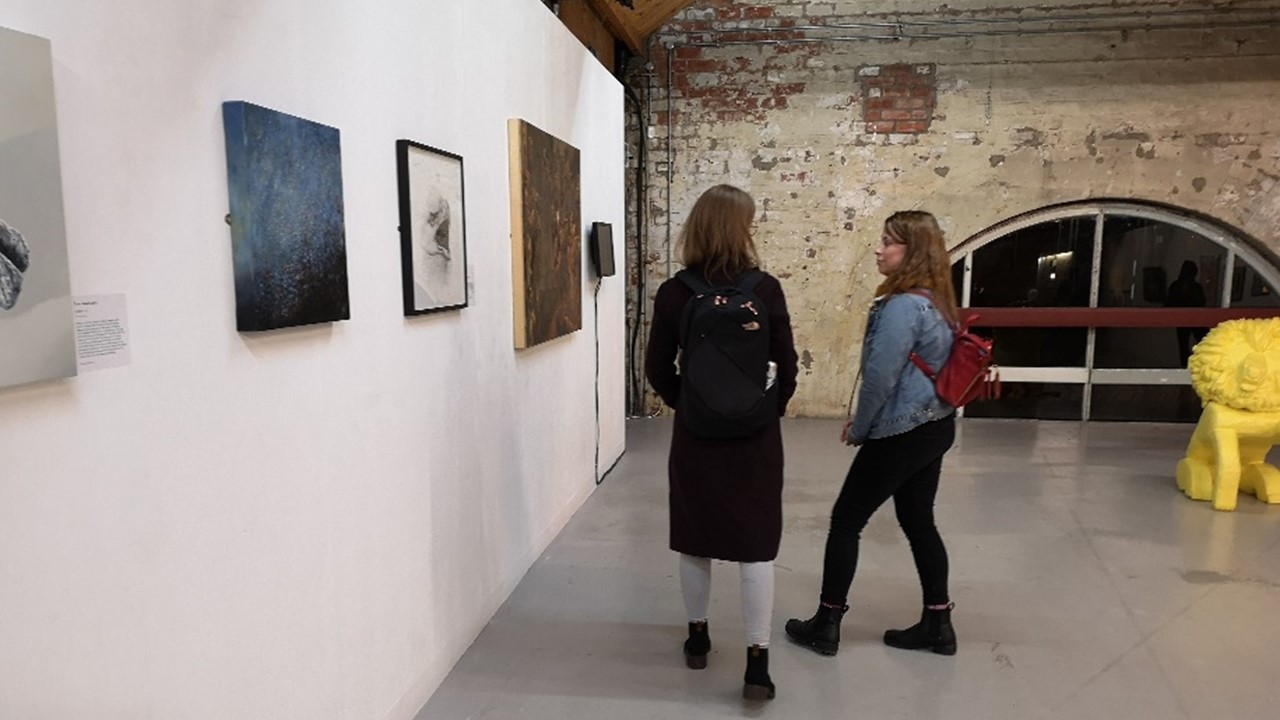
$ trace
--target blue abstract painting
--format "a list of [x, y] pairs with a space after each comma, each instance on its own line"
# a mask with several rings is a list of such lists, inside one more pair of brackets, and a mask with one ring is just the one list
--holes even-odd
[[257, 331], [349, 319], [349, 308], [339, 130], [246, 102], [236, 101], [222, 104], [227, 156], [238, 331]]

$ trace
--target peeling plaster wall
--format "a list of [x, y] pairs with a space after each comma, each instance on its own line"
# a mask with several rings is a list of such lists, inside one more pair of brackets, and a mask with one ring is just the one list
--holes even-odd
[[[896, 209], [923, 208], [937, 214], [952, 246], [1001, 220], [1054, 203], [1091, 198], [1141, 199], [1173, 204], [1212, 216], [1254, 237], [1275, 252], [1280, 248], [1280, 32], [1275, 29], [1169, 30], [1060, 35], [976, 37], [917, 41], [691, 46], [712, 37], [751, 40], [743, 19], [772, 18], [774, 23], [840, 22], [855, 4], [863, 21], [868, 3], [735, 2], [716, 0], [687, 11], [670, 23], [654, 45], [648, 155], [647, 253], [637, 271], [646, 273], [645, 303], [678, 262], [678, 230], [698, 194], [718, 182], [734, 183], [754, 194], [761, 214], [757, 240], [765, 268], [781, 278], [789, 299], [803, 374], [791, 412], [801, 416], [837, 416], [845, 413], [868, 304], [878, 282], [873, 253], [883, 218]], [[924, 132], [902, 132], [868, 121], [867, 73], [897, 64], [932, 76], [933, 108]], [[635, 358], [642, 359], [645, 328]], [[650, 393], [646, 410], [659, 407]]]

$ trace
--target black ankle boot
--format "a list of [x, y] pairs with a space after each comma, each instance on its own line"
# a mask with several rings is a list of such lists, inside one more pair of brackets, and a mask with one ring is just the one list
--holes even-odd
[[814, 616], [808, 620], [792, 619], [788, 620], [785, 626], [786, 635], [794, 641], [811, 648], [821, 654], [831, 656], [837, 654], [840, 638], [840, 623], [844, 614], [848, 610], [848, 606], [832, 607], [820, 603]]
[[884, 636], [884, 643], [895, 648], [915, 650], [928, 650], [941, 655], [955, 655], [957, 648], [956, 636], [951, 621], [951, 610], [955, 604], [949, 603], [946, 608], [938, 609], [924, 608], [920, 622], [909, 628], [902, 630], [887, 630]]
[[699, 622], [692, 622], [688, 623], [689, 636], [684, 645], [684, 650], [687, 666], [692, 669], [702, 669], [707, 667], [707, 658], [711, 644], [706, 620]]
[[768, 649], [753, 645], [747, 649], [747, 664], [744, 679], [743, 698], [750, 700], [759, 700], [774, 699], [776, 692], [775, 687], [768, 673]]

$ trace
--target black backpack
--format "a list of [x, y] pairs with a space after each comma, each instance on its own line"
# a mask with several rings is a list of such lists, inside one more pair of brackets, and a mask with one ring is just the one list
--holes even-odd
[[733, 285], [714, 287], [686, 268], [675, 275], [695, 293], [685, 306], [680, 329], [680, 366], [681, 384], [677, 415], [692, 434], [709, 439], [745, 438], [757, 434], [778, 418], [778, 388], [770, 374], [770, 329], [767, 309], [753, 290], [765, 275], [759, 270], [749, 271]]

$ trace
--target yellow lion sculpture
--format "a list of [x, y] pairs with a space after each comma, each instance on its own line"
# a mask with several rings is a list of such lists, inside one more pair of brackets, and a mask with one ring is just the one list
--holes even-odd
[[1280, 412], [1280, 318], [1226, 321], [1213, 328], [1195, 348], [1188, 362], [1193, 386], [1204, 403], [1215, 402], [1235, 409], [1256, 412]]
[[1186, 456], [1177, 466], [1177, 485], [1189, 498], [1212, 501], [1214, 509], [1226, 511], [1235, 510], [1238, 492], [1247, 492], [1268, 503], [1280, 503], [1280, 470], [1264, 462], [1269, 451], [1280, 439], [1280, 318], [1225, 321], [1214, 328], [1194, 349], [1188, 364], [1193, 386], [1204, 404], [1204, 410], [1191, 439]]

